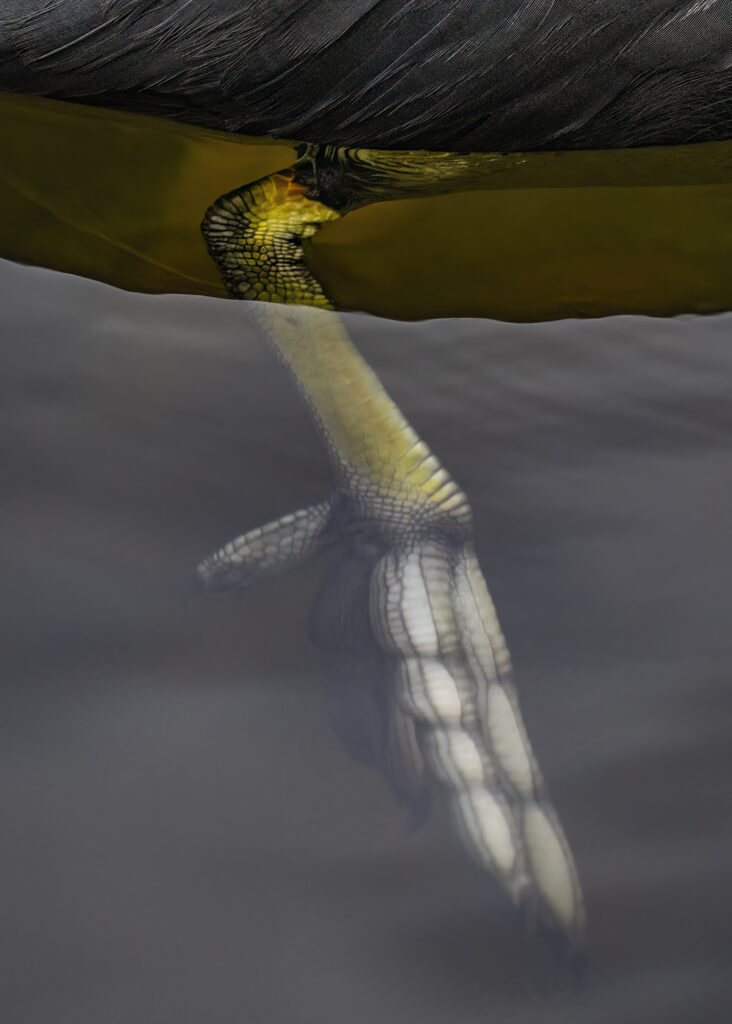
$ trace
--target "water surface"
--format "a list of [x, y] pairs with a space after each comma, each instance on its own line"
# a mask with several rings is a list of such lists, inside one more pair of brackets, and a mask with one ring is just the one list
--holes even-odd
[[585, 991], [577, 991], [540, 943], [529, 943], [497, 886], [467, 859], [442, 815], [411, 836], [381, 779], [349, 758], [327, 726], [321, 666], [305, 637], [319, 567], [265, 583], [230, 600], [190, 604], [186, 593], [199, 559], [241, 531], [326, 495], [331, 487], [325, 458], [289, 383], [246, 321], [240, 305], [200, 297], [140, 296], [51, 272], [1, 264], [4, 497], [2, 534], [5, 712], [2, 718], [4, 1019], [29, 1024], [297, 1022], [420, 1022], [719, 1022], [729, 1016], [731, 931], [730, 584], [732, 564], [732, 317], [609, 320], [523, 326], [470, 319], [405, 324], [349, 315], [351, 334], [405, 413], [472, 498], [478, 552], [515, 660], [525, 720], [579, 865], [589, 909], [591, 969]]

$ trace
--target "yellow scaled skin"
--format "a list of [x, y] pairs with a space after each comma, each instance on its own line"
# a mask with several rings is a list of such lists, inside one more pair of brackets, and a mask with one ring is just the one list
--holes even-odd
[[339, 485], [345, 490], [357, 490], [359, 505], [376, 516], [387, 505], [403, 506], [410, 516], [441, 514], [469, 523], [470, 514], [465, 497], [410, 425], [351, 341], [339, 316], [322, 309], [289, 309], [285, 306], [265, 304], [253, 308], [252, 312], [279, 356], [291, 371], [312, 412], [334, 465]]
[[[732, 142], [620, 151], [477, 155], [467, 159], [465, 187], [483, 190], [369, 205], [329, 224], [309, 242], [308, 264], [336, 306], [403, 318], [470, 315], [522, 321], [635, 312], [664, 316], [687, 312], [712, 312], [732, 308]], [[293, 164], [295, 145], [245, 139], [149, 118], [30, 97], [0, 96], [0, 256], [93, 277], [132, 290], [224, 295], [224, 289], [198, 230], [204, 212], [220, 195]], [[414, 165], [414, 178], [433, 176], [449, 158], [446, 154], [372, 154], [378, 164]]]
[[304, 187], [295, 182], [293, 170], [284, 170], [220, 198], [206, 214], [203, 229], [211, 253], [221, 269], [231, 297], [256, 301], [317, 306], [321, 308], [334, 308], [318, 283], [307, 271], [302, 246], [325, 224], [338, 219], [341, 214], [319, 202], [307, 199]]

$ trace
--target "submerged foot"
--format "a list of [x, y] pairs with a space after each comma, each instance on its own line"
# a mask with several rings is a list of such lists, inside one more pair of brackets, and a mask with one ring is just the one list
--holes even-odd
[[523, 726], [511, 674], [510, 658], [475, 554], [467, 522], [420, 521], [418, 513], [406, 507], [395, 508], [396, 515], [373, 517], [347, 494], [339, 495], [239, 537], [202, 563], [197, 572], [205, 591], [215, 593], [250, 585], [262, 577], [295, 568], [328, 547], [336, 547], [312, 614], [311, 638], [329, 657], [329, 700], [333, 724], [352, 753], [380, 768], [415, 824], [428, 813], [430, 781], [441, 782], [462, 839], [480, 863], [494, 873], [530, 921], [565, 934], [573, 949], [581, 945], [584, 921], [581, 892], [569, 848], [549, 798]]
[[[280, 361], [288, 369], [309, 409], [332, 465], [336, 491], [329, 499], [238, 537], [199, 566], [198, 577], [206, 592], [220, 592], [250, 585], [261, 577], [297, 567], [330, 546], [335, 552], [313, 612], [311, 633], [315, 644], [330, 655], [330, 714], [339, 733], [355, 755], [380, 767], [415, 823], [427, 813], [431, 782], [442, 786], [461, 837], [478, 861], [495, 875], [528, 918], [566, 937], [572, 951], [581, 947], [584, 927], [583, 901], [573, 859], [526, 736], [514, 688], [508, 651], [473, 547], [471, 511], [466, 496], [406, 420], [348, 338], [342, 321], [305, 263], [303, 243], [323, 221], [341, 215], [315, 197], [306, 175], [295, 168], [223, 197], [208, 211], [203, 232], [232, 296], [271, 300], [247, 306]], [[359, 205], [353, 194], [343, 200], [343, 209]]]
[[465, 495], [406, 421], [346, 337], [338, 314], [317, 310], [290, 310], [269, 306], [256, 313], [267, 322], [271, 338], [280, 336], [280, 356], [294, 372], [331, 457], [337, 489], [331, 498], [238, 537], [202, 563], [197, 572], [204, 590], [214, 593], [248, 586], [265, 576], [291, 570], [331, 547], [333, 554], [312, 614], [311, 637], [329, 659], [329, 702], [334, 725], [350, 751], [380, 769], [415, 824], [427, 814], [431, 783], [441, 784], [463, 842], [482, 865], [494, 873], [528, 920], [564, 935], [573, 951], [583, 943], [584, 911], [576, 869], [524, 729], [513, 684], [510, 657], [473, 547], [471, 512]]

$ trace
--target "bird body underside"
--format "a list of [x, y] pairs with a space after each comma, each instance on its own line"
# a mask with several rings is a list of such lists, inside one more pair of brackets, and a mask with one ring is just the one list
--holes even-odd
[[379, 148], [413, 148], [484, 152], [670, 145], [728, 138], [732, 132], [732, 0], [523, 0], [494, 0], [489, 4], [468, 0], [346, 0], [4, 0], [0, 14], [0, 88], [135, 110], [238, 133]]

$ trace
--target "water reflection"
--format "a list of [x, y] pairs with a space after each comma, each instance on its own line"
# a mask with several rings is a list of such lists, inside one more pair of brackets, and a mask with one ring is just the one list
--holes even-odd
[[[458, 165], [443, 156], [440, 176], [463, 168], [462, 183], [472, 190], [420, 198], [419, 177], [424, 178], [424, 154], [410, 154], [418, 172], [407, 197], [369, 204], [327, 223], [307, 244], [308, 263], [338, 307], [400, 318], [471, 316], [516, 321], [642, 313], [658, 315], [726, 310], [732, 306], [732, 234], [728, 229], [732, 199], [732, 142], [717, 143], [611, 151], [483, 155]], [[32, 97], [0, 95], [0, 125], [5, 143], [0, 151], [0, 252], [8, 258], [80, 274], [137, 291], [224, 295], [220, 276], [207, 254], [199, 229], [202, 212], [216, 197], [291, 166], [297, 161], [296, 145], [202, 130], [164, 120]], [[394, 173], [381, 174], [381, 192], [394, 191]]]

